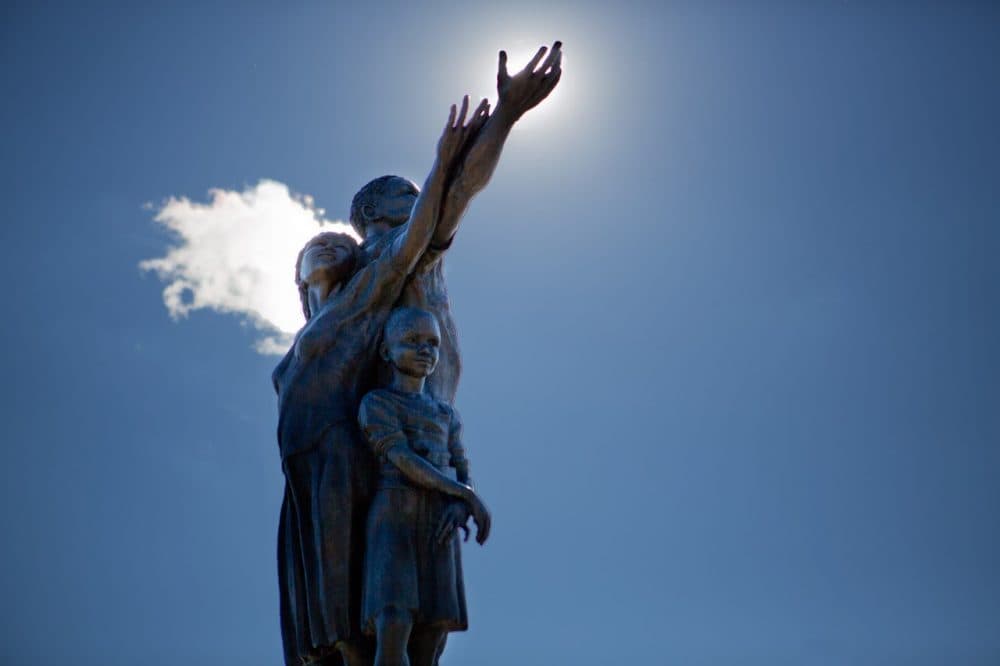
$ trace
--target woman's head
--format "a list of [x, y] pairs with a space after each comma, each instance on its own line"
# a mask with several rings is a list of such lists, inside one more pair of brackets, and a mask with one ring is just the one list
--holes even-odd
[[308, 241], [298, 255], [295, 268], [295, 281], [298, 288], [303, 311], [307, 321], [312, 315], [308, 299], [309, 286], [326, 286], [327, 290], [332, 289], [336, 284], [346, 281], [354, 273], [359, 253], [359, 246], [355, 239], [347, 234], [335, 232], [322, 232]]

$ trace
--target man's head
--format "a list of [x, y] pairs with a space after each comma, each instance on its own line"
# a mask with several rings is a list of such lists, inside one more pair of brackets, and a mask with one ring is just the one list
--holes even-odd
[[407, 221], [419, 193], [419, 189], [412, 181], [398, 176], [386, 175], [371, 181], [359, 190], [352, 201], [349, 221], [354, 228], [364, 239], [375, 228], [383, 226], [383, 230], [401, 225]]
[[385, 326], [383, 341], [380, 350], [383, 359], [390, 362], [395, 368], [404, 374], [416, 377], [426, 377], [432, 373], [438, 360], [440, 341], [440, 330], [436, 317], [428, 311], [410, 307], [400, 307], [392, 311]]
[[358, 243], [354, 238], [346, 234], [334, 232], [322, 232], [308, 241], [298, 255], [295, 268], [295, 281], [298, 286], [304, 314], [306, 319], [310, 319], [311, 313], [308, 301], [308, 286], [322, 282], [331, 286], [349, 279], [354, 271], [359, 251]]

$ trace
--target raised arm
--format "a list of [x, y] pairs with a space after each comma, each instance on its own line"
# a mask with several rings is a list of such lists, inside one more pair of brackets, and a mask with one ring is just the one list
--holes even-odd
[[[445, 184], [455, 167], [464, 146], [480, 130], [488, 115], [488, 104], [485, 99], [466, 125], [465, 119], [470, 101], [466, 95], [456, 122], [456, 106], [451, 106], [449, 118], [438, 144], [436, 160], [403, 230], [373, 264], [368, 265], [328, 297], [326, 301], [313, 315], [298, 335], [294, 348], [299, 359], [306, 359], [325, 352], [342, 333], [336, 325], [384, 296], [385, 291], [403, 287], [401, 279], [387, 279], [387, 273], [395, 273], [397, 277], [411, 274], [417, 261], [426, 249], [434, 229], [440, 209]], [[397, 292], [388, 302], [399, 296]]]
[[497, 107], [468, 147], [450, 179], [442, 206], [440, 219], [431, 242], [432, 247], [446, 248], [456, 232], [461, 219], [472, 198], [487, 185], [499, 161], [504, 144], [513, 126], [521, 116], [544, 100], [556, 86], [561, 76], [562, 43], [557, 40], [543, 63], [547, 47], [541, 47], [526, 67], [512, 77], [507, 72], [507, 53], [500, 51], [497, 80], [498, 96]]
[[430, 241], [438, 220], [446, 185], [468, 141], [479, 133], [488, 117], [489, 105], [485, 98], [473, 114], [466, 125], [466, 117], [469, 107], [469, 97], [465, 95], [456, 121], [456, 106], [451, 106], [449, 118], [438, 144], [437, 158], [416, 202], [403, 232], [397, 236], [388, 252], [387, 259], [397, 271], [407, 275], [411, 272]]

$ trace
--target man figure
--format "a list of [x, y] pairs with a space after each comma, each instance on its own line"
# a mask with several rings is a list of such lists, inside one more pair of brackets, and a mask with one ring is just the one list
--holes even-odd
[[[476, 136], [472, 137], [449, 180], [434, 235], [406, 285], [398, 304], [432, 312], [438, 319], [441, 329], [440, 359], [435, 373], [428, 378], [426, 390], [437, 399], [450, 404], [454, 402], [461, 369], [455, 324], [450, 310], [442, 263], [443, 255], [451, 244], [461, 219], [471, 199], [485, 187], [496, 168], [506, 139], [517, 120], [549, 95], [561, 77], [562, 43], [556, 40], [546, 60], [541, 62], [548, 49], [542, 46], [524, 69], [511, 77], [506, 70], [507, 55], [503, 50], [499, 53], [497, 106]], [[359, 261], [363, 265], [378, 256], [406, 227], [412, 200], [407, 198], [418, 191], [410, 180], [395, 176], [384, 176], [368, 183], [354, 196], [349, 221], [363, 239]], [[484, 99], [472, 117], [479, 118], [488, 108]]]

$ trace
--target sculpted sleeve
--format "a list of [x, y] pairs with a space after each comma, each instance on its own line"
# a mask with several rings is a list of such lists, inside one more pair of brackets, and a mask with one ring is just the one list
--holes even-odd
[[407, 445], [407, 438], [403, 432], [398, 410], [399, 406], [381, 391], [375, 390], [365, 395], [361, 402], [358, 418], [361, 430], [367, 442], [374, 453], [380, 460], [384, 460], [386, 455], [390, 449], [399, 444]]

